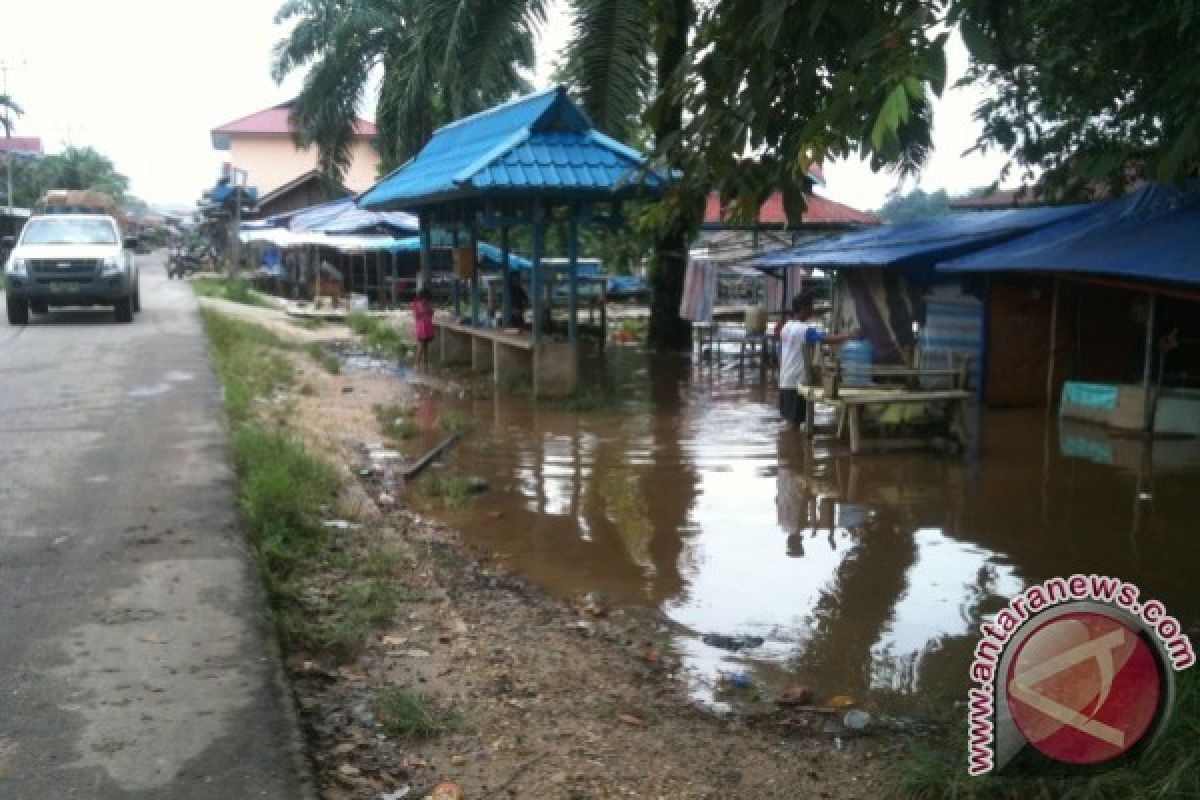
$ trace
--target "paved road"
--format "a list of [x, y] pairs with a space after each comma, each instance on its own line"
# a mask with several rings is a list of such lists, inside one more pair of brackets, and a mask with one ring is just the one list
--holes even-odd
[[26, 328], [0, 326], [0, 799], [45, 800], [64, 798], [169, 798], [179, 800], [306, 797], [307, 783], [271, 646], [256, 577], [235, 524], [233, 484], [220, 417], [220, 389], [208, 363], [194, 299], [186, 285], [165, 279], [161, 256], [142, 256], [142, 311], [133, 325], [114, 324], [111, 311], [63, 311], [34, 317]]

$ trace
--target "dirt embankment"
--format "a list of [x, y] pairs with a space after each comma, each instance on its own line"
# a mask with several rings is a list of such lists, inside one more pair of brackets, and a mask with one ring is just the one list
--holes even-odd
[[336, 558], [304, 580], [301, 595], [310, 617], [333, 616], [338, 602], [384, 554], [403, 563], [392, 582], [400, 601], [387, 620], [371, 626], [359, 645], [291, 653], [288, 665], [325, 798], [509, 798], [853, 798], [885, 795], [880, 760], [886, 744], [873, 738], [834, 737], [819, 715], [785, 710], [758, 717], [719, 717], [695, 707], [679, 679], [666, 622], [647, 612], [605, 608], [602, 602], [567, 603], [548, 596], [465, 550], [454, 530], [415, 512], [414, 487], [396, 489], [397, 508], [379, 507], [378, 466], [373, 469], [366, 450], [381, 440], [375, 405], [416, 406], [415, 389], [389, 376], [330, 375], [302, 354], [293, 353], [298, 369], [291, 426], [341, 468], [344, 486], [337, 513], [348, 521], [330, 540]]

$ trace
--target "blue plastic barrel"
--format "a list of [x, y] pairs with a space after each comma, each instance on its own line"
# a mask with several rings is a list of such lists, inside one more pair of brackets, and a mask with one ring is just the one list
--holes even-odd
[[871, 369], [873, 357], [871, 341], [864, 339], [846, 341], [842, 346], [841, 353], [842, 375], [841, 381], [843, 385], [852, 386], [863, 386], [871, 383]]

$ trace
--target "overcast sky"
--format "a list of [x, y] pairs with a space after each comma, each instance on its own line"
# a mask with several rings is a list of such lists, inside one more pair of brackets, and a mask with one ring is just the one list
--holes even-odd
[[[60, 151], [67, 143], [93, 146], [110, 157], [131, 180], [133, 193], [153, 203], [191, 205], [215, 179], [222, 155], [212, 149], [208, 132], [215, 126], [290, 98], [297, 91], [302, 77], [295, 75], [278, 87], [269, 76], [271, 48], [284, 32], [272, 22], [280, 0], [46, 0], [5, 4], [0, 39], [0, 79], [26, 112], [17, 122], [14, 135], [40, 135], [48, 152]], [[937, 108], [934, 156], [921, 177], [922, 189], [945, 188], [955, 194], [995, 180], [1003, 160], [998, 158], [959, 157], [974, 139], [976, 127], [969, 117], [976, 96], [960, 89], [951, 93]], [[860, 163], [827, 166], [826, 195], [863, 209], [877, 208], [896, 185], [895, 176], [874, 174]], [[555, 55], [569, 34], [569, 20], [559, 2], [552, 12], [540, 46], [539, 80], [545, 82]], [[958, 42], [951, 52], [951, 75], [961, 74], [966, 55]], [[370, 118], [374, 103], [371, 97], [363, 114]]]

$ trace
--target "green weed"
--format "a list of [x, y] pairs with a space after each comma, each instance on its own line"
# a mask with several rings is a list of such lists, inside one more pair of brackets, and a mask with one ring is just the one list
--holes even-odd
[[305, 347], [306, 352], [327, 372], [335, 375], [340, 373], [340, 362], [336, 355], [332, 354], [327, 350], [318, 342], [310, 342]]
[[366, 344], [377, 353], [398, 358], [405, 356], [412, 347], [404, 335], [399, 329], [388, 324], [382, 320], [361, 312], [353, 312], [346, 317], [346, 323], [354, 332], [362, 336]]
[[262, 307], [274, 307], [272, 302], [266, 297], [255, 290], [249, 282], [243, 279], [217, 278], [205, 278], [193, 278], [191, 285], [194, 293], [203, 296], [213, 297], [243, 304]]
[[375, 415], [384, 436], [397, 441], [412, 439], [417, 433], [417, 426], [411, 418], [411, 411], [404, 406], [397, 404], [382, 405], [378, 404], [373, 407]]
[[329, 501], [336, 489], [336, 473], [327, 463], [309, 453], [300, 442], [283, 432], [267, 429], [256, 422], [239, 425], [233, 436], [234, 461], [239, 475], [239, 507], [271, 596], [287, 594], [281, 591], [296, 573], [299, 566], [319, 551], [326, 534], [319, 521], [320, 507]]
[[386, 690], [379, 695], [376, 702], [376, 711], [385, 730], [392, 735], [414, 739], [429, 738], [452, 728], [454, 721], [452, 716], [439, 711], [428, 697], [405, 689], [395, 687]]
[[290, 385], [294, 377], [294, 368], [282, 351], [285, 346], [278, 337], [261, 326], [207, 309], [201, 309], [201, 315], [208, 337], [213, 365], [223, 384], [226, 409], [232, 423], [238, 424], [250, 419], [255, 399], [268, 397], [276, 390]]
[[447, 435], [456, 432], [466, 426], [466, 419], [463, 414], [453, 409], [448, 408], [440, 411], [437, 418], [436, 425], [437, 431]]
[[350, 583], [338, 597], [338, 608], [334, 618], [316, 635], [324, 646], [336, 646], [350, 650], [357, 650], [373, 628], [387, 624], [392, 620], [397, 604], [411, 599], [410, 590], [390, 577], [373, 577], [366, 580]]
[[455, 476], [446, 476], [434, 474], [426, 477], [419, 484], [424, 495], [432, 499], [440, 500], [446, 509], [453, 510], [464, 508], [469, 504], [471, 497], [470, 483], [466, 478]]

